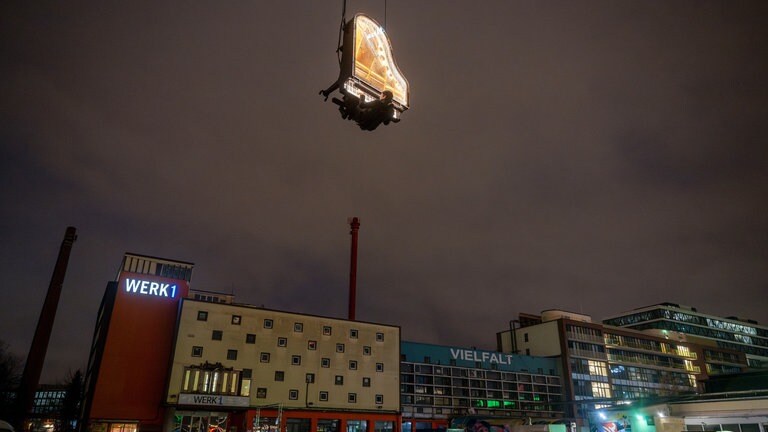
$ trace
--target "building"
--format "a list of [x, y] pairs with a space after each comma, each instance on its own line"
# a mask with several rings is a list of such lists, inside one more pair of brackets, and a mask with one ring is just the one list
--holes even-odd
[[744, 353], [751, 368], [768, 368], [768, 327], [759, 325], [756, 321], [734, 317], [719, 317], [698, 312], [695, 308], [672, 303], [663, 303], [626, 312], [604, 319], [603, 324], [653, 332], [673, 332], [686, 335], [687, 340], [707, 347], [705, 354], [712, 359], [712, 373], [724, 373], [736, 372], [732, 367], [732, 362], [718, 362], [718, 351], [708, 347], [715, 347]]
[[[521, 352], [527, 355], [559, 357], [562, 363], [566, 400], [574, 402], [566, 409], [566, 415], [581, 418], [591, 409], [624, 401], [696, 393], [700, 391], [699, 381], [708, 379], [708, 357], [704, 357], [704, 347], [663, 336], [657, 336], [634, 330], [595, 323], [586, 315], [557, 310], [543, 311], [538, 318], [529, 314], [517, 321], [525, 324], [497, 334], [499, 350], [506, 352]], [[746, 359], [742, 353], [713, 347], [712, 352], [718, 354], [717, 361], [727, 358], [740, 370], [746, 367]]]
[[[288, 432], [322, 431], [327, 432], [394, 432], [399, 421], [399, 360], [400, 328], [395, 326], [292, 313], [233, 303], [230, 296], [201, 295], [192, 290], [192, 298], [181, 299], [181, 309], [165, 403], [168, 408], [164, 430], [185, 430], [207, 432], [215, 428], [225, 430], [271, 431], [279, 423]], [[209, 299], [196, 301], [195, 296]]]
[[126, 253], [115, 281], [108, 283], [98, 315], [86, 377], [86, 396], [82, 417], [90, 432], [178, 431], [195, 432], [285, 431], [290, 432], [397, 432], [399, 428], [399, 360], [400, 328], [395, 326], [284, 312], [235, 303], [232, 295], [190, 290], [193, 263]]
[[540, 358], [467, 348], [407, 342], [401, 342], [400, 385], [400, 401], [402, 410], [403, 432], [431, 430], [447, 427], [451, 417], [473, 415], [519, 419], [521, 424], [526, 418], [554, 419], [563, 417], [563, 390], [560, 373], [560, 362], [552, 358]]

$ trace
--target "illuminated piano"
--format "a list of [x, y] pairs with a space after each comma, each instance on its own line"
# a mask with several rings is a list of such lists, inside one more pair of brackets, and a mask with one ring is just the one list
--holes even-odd
[[[333, 98], [334, 103], [338, 104], [343, 118], [357, 121], [361, 128], [371, 130], [378, 126], [377, 122], [386, 124], [399, 121], [401, 114], [409, 108], [409, 84], [395, 63], [390, 42], [383, 28], [374, 20], [363, 14], [358, 14], [344, 25], [344, 32], [339, 77], [329, 88], [320, 92], [326, 98], [338, 88], [344, 100]], [[387, 106], [386, 115], [379, 119], [365, 119], [369, 107], [377, 107], [383, 104]], [[381, 115], [382, 110], [376, 115]]]

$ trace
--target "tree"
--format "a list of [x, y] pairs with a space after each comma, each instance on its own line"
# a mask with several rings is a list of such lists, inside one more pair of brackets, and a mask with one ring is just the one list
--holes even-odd
[[16, 393], [21, 377], [21, 359], [9, 351], [8, 346], [4, 341], [0, 340], [0, 417], [4, 419], [11, 418], [14, 413], [12, 411], [15, 406]]
[[62, 403], [60, 416], [61, 428], [61, 432], [71, 432], [77, 429], [77, 420], [79, 419], [81, 403], [83, 395], [83, 377], [81, 371], [79, 369], [73, 373], [71, 371], [65, 383], [65, 395]]

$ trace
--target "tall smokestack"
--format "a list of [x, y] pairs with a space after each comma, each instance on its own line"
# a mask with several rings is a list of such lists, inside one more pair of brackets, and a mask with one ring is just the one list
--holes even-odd
[[360, 221], [358, 217], [347, 218], [351, 228], [351, 248], [350, 267], [349, 290], [349, 299], [348, 320], [355, 321], [356, 294], [356, 284], [357, 262], [357, 253], [358, 233], [360, 225]]
[[19, 388], [16, 425], [20, 426], [18, 430], [23, 430], [23, 421], [32, 408], [35, 393], [37, 389], [49, 342], [71, 250], [76, 238], [76, 227], [67, 227], [61, 246], [46, 296], [26, 362]]

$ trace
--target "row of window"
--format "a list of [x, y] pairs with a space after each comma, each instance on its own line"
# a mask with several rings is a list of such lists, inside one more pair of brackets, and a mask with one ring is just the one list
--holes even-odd
[[[241, 325], [242, 320], [242, 316], [238, 315], [231, 315], [231, 325]], [[197, 318], [198, 321], [208, 321], [208, 311], [198, 311]], [[271, 319], [263, 319], [263, 329], [272, 329], [274, 325], [274, 321]], [[304, 325], [300, 322], [295, 322], [293, 330], [296, 333], [302, 333], [304, 329]], [[349, 329], [349, 339], [358, 339], [359, 335], [359, 329]], [[331, 326], [322, 326], [322, 334], [325, 336], [331, 336], [333, 331]], [[384, 342], [384, 333], [380, 332], [376, 332], [375, 340], [378, 342]]]
[[[220, 341], [223, 340], [223, 330], [212, 330], [212, 340]], [[277, 347], [288, 347], [288, 339], [284, 337], [277, 337]], [[318, 342], [314, 340], [309, 340], [307, 343], [307, 350], [317, 350]], [[246, 334], [246, 344], [255, 344], [256, 340], [256, 334]], [[345, 353], [345, 343], [336, 343], [336, 353]], [[369, 356], [372, 355], [372, 346], [363, 346], [363, 355]]]
[[[486, 370], [479, 368], [453, 367], [435, 366], [431, 365], [407, 363], [403, 356], [401, 356], [401, 372], [408, 373], [413, 373], [425, 375], [435, 375], [435, 379], [441, 376], [479, 378], [484, 379], [495, 380], [516, 381], [559, 384], [559, 376], [556, 376], [554, 368], [549, 370], [549, 376], [545, 376], [542, 368], [538, 368], [537, 373], [540, 375], [533, 375], [526, 373], [505, 372], [496, 370]], [[527, 373], [527, 370], [522, 371]]]
[[[194, 357], [203, 357], [203, 346], [193, 346], [191, 356]], [[238, 350], [232, 349], [227, 349], [227, 360], [237, 360], [238, 356]], [[269, 363], [271, 360], [271, 353], [267, 352], [260, 352], [260, 363]], [[301, 365], [302, 359], [301, 355], [291, 355], [291, 365]], [[321, 367], [326, 368], [330, 368], [331, 364], [331, 358], [321, 358]], [[349, 359], [348, 366], [350, 370], [358, 370], [358, 361]], [[384, 372], [384, 363], [376, 363], [376, 372]]]
[[[256, 390], [256, 398], [262, 399], [267, 398], [268, 389], [265, 387], [258, 387]], [[288, 392], [288, 400], [298, 400], [299, 396], [299, 389], [290, 389]], [[329, 391], [319, 391], [318, 396], [318, 401], [329, 401]], [[384, 402], [384, 396], [381, 394], [376, 394], [374, 398], [374, 403], [381, 406]], [[357, 393], [348, 393], [347, 403], [357, 403]]]
[[[514, 388], [521, 385], [531, 386], [530, 375], [527, 380], [523, 379], [519, 380], [501, 381], [479, 379], [455, 378], [435, 376], [415, 375], [408, 373], [401, 373], [401, 382], [406, 383], [412, 383], [428, 385], [479, 388], [499, 389], [503, 388]], [[547, 380], [537, 380], [533, 382], [538, 387], [547, 387]], [[559, 380], [549, 380], [550, 387], [560, 387]]]

